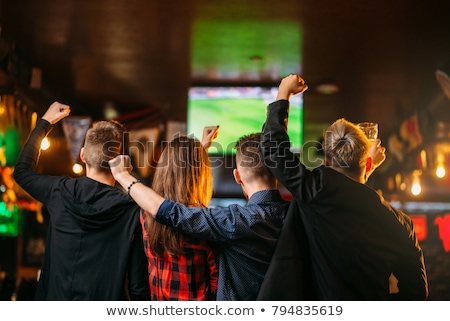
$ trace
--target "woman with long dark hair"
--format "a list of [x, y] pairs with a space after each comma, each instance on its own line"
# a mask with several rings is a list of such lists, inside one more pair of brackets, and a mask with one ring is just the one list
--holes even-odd
[[[218, 271], [213, 250], [207, 242], [188, 236], [168, 226], [156, 222], [152, 215], [141, 209], [141, 223], [143, 227], [144, 243], [148, 260], [149, 276], [149, 283], [152, 300], [215, 300]], [[152, 184], [152, 189], [165, 198], [177, 201], [187, 206], [196, 206], [207, 207], [212, 197], [212, 175], [209, 159], [206, 150], [198, 139], [182, 136], [173, 140], [166, 146], [161, 155], [154, 173]]]

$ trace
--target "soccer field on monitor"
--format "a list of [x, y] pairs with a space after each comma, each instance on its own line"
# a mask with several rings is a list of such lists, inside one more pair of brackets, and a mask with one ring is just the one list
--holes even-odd
[[[214, 141], [208, 152], [211, 154], [228, 154], [235, 153], [234, 147], [236, 142], [241, 136], [261, 131], [266, 118], [266, 112], [267, 104], [265, 100], [261, 98], [215, 98], [211, 99], [190, 99], [188, 106], [187, 129], [189, 135], [193, 135], [201, 140], [204, 126], [220, 125], [218, 138]], [[299, 152], [302, 142], [303, 115], [301, 106], [291, 104], [288, 125], [288, 132], [291, 143], [291, 149]]]

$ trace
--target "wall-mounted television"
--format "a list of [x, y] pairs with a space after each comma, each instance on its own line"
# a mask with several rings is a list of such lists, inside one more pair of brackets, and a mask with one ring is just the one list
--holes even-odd
[[[235, 153], [234, 147], [237, 140], [244, 135], [260, 131], [266, 118], [266, 106], [276, 99], [278, 87], [240, 86], [198, 86], [190, 88], [188, 95], [187, 122], [187, 134], [201, 139], [204, 126], [220, 125], [218, 137], [209, 149], [208, 153], [223, 155]], [[302, 95], [295, 95], [291, 99], [288, 127], [288, 132], [291, 143], [291, 150], [299, 153], [303, 142], [303, 104]]]

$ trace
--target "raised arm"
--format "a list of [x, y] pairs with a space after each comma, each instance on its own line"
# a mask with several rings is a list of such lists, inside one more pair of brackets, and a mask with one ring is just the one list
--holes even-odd
[[[143, 184], [130, 174], [132, 167], [130, 157], [126, 155], [121, 155], [110, 161], [109, 162], [112, 174], [117, 182], [126, 190], [130, 197], [132, 197], [136, 203], [154, 217], [155, 217], [161, 204], [162, 204], [165, 199], [149, 187]], [[201, 144], [207, 149], [216, 138], [218, 135], [219, 126], [205, 126], [203, 132]]]
[[242, 215], [243, 208], [235, 209], [238, 205], [226, 207], [207, 208], [199, 207], [188, 207], [182, 204], [165, 199], [149, 187], [141, 183], [130, 174], [132, 168], [129, 157], [121, 154], [109, 162], [112, 173], [116, 180], [128, 193], [141, 208], [154, 217], [157, 222], [179, 229], [185, 233], [207, 240], [218, 242], [228, 241], [236, 236], [235, 232], [237, 227], [247, 224], [246, 215]]
[[261, 148], [265, 163], [280, 182], [294, 195], [300, 191], [299, 186], [302, 183], [298, 176], [302, 176], [305, 169], [296, 155], [290, 151], [290, 141], [287, 132], [287, 127], [289, 111], [289, 100], [292, 95], [301, 93], [308, 88], [304, 81], [300, 76], [292, 74], [282, 79], [278, 91], [277, 100], [267, 107], [267, 117], [263, 128], [261, 144]]
[[211, 145], [211, 144], [218, 136], [219, 126], [205, 126], [203, 131], [202, 138], [202, 142], [201, 140], [202, 146], [206, 149], [208, 149]]
[[15, 165], [14, 174], [14, 178], [17, 183], [34, 198], [41, 202], [45, 202], [48, 196], [47, 190], [55, 180], [56, 178], [41, 174], [35, 171], [40, 155], [40, 146], [42, 139], [48, 135], [52, 128], [52, 124], [54, 124], [63, 118], [69, 115], [70, 111], [70, 107], [55, 101], [48, 109], [42, 118], [37, 122], [36, 126], [31, 133], [21, 152]]

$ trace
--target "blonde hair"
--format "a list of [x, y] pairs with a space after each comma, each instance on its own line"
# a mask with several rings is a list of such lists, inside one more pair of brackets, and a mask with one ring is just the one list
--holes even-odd
[[[164, 148], [154, 173], [152, 188], [155, 192], [166, 198], [183, 204], [187, 206], [198, 206], [207, 208], [211, 199], [213, 187], [211, 167], [207, 152], [198, 140], [190, 137], [183, 136], [174, 139]], [[183, 250], [181, 244], [184, 238], [183, 234], [175, 230], [171, 227], [156, 222], [153, 217], [149, 215], [146, 219], [147, 227], [147, 232], [149, 236], [149, 245], [152, 252], [157, 256], [162, 258], [164, 251], [172, 255], [182, 254]]]
[[357, 125], [342, 118], [335, 121], [324, 133], [324, 144], [323, 148], [327, 165], [351, 173], [360, 173], [365, 167], [369, 151], [370, 143], [362, 130]]
[[84, 144], [84, 160], [89, 167], [98, 171], [107, 173], [110, 172], [110, 168], [107, 162], [122, 153], [125, 128], [121, 123], [113, 120], [109, 120], [107, 121], [101, 121], [95, 122], [86, 134]]

